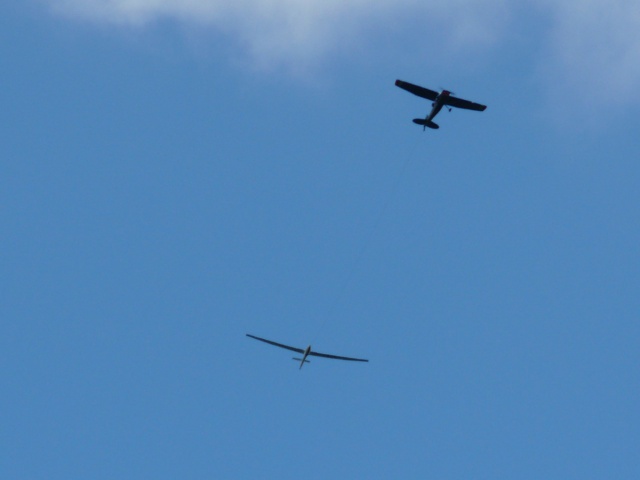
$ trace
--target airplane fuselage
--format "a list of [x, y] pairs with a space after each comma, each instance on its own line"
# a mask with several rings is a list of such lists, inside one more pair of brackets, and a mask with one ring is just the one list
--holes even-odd
[[450, 94], [450, 92], [446, 90], [442, 90], [442, 92], [437, 96], [435, 100], [432, 104], [432, 109], [425, 119], [425, 123], [428, 123], [432, 121], [434, 117], [438, 114], [444, 105], [446, 99]]

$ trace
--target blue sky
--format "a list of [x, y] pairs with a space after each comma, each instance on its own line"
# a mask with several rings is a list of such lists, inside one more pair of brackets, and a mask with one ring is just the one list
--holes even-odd
[[[640, 439], [638, 346], [640, 338], [639, 108], [640, 11], [633, 1], [494, 2], [457, 1], [447, 7], [408, 0], [399, 2], [297, 2], [139, 1], [39, 0], [0, 5], [2, 140], [0, 144], [1, 285], [1, 478], [41, 478], [235, 478], [636, 479], [640, 473]], [[432, 88], [442, 87], [489, 107], [482, 113], [457, 110], [438, 115], [440, 130], [424, 132], [410, 120], [427, 114], [428, 103], [393, 86], [396, 77]], [[245, 338], [247, 332], [293, 345], [370, 359], [368, 365], [316, 359], [300, 371], [288, 352]]]

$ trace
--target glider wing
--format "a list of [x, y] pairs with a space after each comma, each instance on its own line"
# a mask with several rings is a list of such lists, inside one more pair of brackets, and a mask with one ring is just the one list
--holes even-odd
[[367, 359], [363, 359], [348, 357], [333, 355], [316, 352], [312, 350], [309, 354], [311, 356], [315, 356], [333, 359], [364, 362], [368, 362], [368, 360]]
[[247, 336], [266, 343], [286, 349], [299, 353], [304, 353], [304, 350], [302, 349], [289, 346], [272, 341], [249, 334], [246, 334]]

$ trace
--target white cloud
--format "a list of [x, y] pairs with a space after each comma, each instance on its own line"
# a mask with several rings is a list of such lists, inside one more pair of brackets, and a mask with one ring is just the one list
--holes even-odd
[[518, 14], [528, 14], [534, 9], [550, 22], [551, 28], [536, 28], [542, 48], [538, 65], [553, 96], [572, 97], [584, 103], [580, 98], [611, 95], [610, 102], [640, 101], [640, 0], [450, 0], [446, 2], [437, 0], [37, 0], [46, 3], [58, 13], [72, 18], [119, 25], [136, 29], [167, 20], [225, 35], [253, 65], [303, 70], [334, 54], [352, 55], [355, 46], [366, 46], [369, 41], [385, 37], [390, 42], [402, 42], [404, 51], [420, 37], [426, 43], [457, 50], [486, 48], [509, 38], [509, 19]]
[[584, 101], [591, 101], [621, 104], [631, 101], [640, 101], [640, 2], [636, 0], [565, 0], [549, 2], [553, 23], [544, 71], [548, 78], [549, 84], [557, 88], [558, 95], [568, 95], [573, 99], [583, 96], [592, 96]]
[[421, 23], [427, 37], [432, 38], [434, 29], [445, 34], [448, 43], [453, 47], [485, 45], [494, 41], [502, 23], [505, 0], [452, 0], [445, 2], [434, 0], [169, 0], [43, 0], [50, 4], [56, 12], [67, 16], [99, 22], [106, 22], [136, 28], [148, 25], [160, 20], [174, 20], [185, 24], [208, 28], [229, 35], [254, 62], [260, 65], [283, 65], [289, 67], [300, 62], [310, 64], [331, 53], [340, 52], [364, 41], [367, 31], [378, 29], [395, 32], [403, 36], [403, 25]]

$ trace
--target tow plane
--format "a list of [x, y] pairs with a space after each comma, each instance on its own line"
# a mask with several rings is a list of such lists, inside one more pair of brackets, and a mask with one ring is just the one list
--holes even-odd
[[487, 106], [459, 98], [453, 96], [452, 92], [443, 89], [439, 93], [429, 89], [400, 80], [396, 80], [395, 85], [415, 95], [432, 101], [432, 108], [429, 114], [423, 119], [419, 118], [413, 119], [413, 122], [423, 126], [423, 131], [428, 127], [434, 129], [438, 129], [439, 125], [433, 122], [433, 119], [445, 105], [450, 112], [452, 107], [478, 111], [484, 111]]
[[298, 358], [294, 357], [293, 359], [300, 362], [300, 370], [305, 363], [311, 363], [307, 358], [309, 356], [314, 356], [333, 359], [363, 362], [369, 362], [365, 359], [355, 358], [328, 354], [312, 351], [311, 345], [307, 346], [306, 349], [293, 347], [255, 336], [250, 334], [245, 334], [249, 337], [263, 342], [302, 354], [302, 358]]

